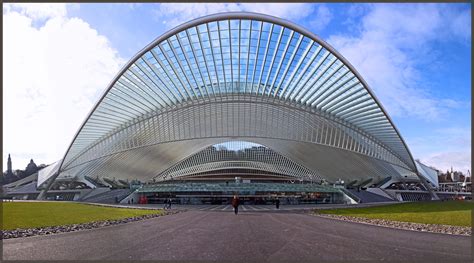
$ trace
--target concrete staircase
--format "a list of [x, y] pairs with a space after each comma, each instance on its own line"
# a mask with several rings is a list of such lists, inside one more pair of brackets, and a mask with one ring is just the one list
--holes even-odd
[[116, 203], [117, 200], [119, 202], [123, 199], [129, 195], [133, 192], [133, 190], [127, 189], [114, 189], [116, 190], [111, 190], [104, 193], [99, 194], [89, 197], [87, 197], [81, 201], [85, 202], [100, 203]]
[[388, 198], [380, 195], [369, 192], [370, 191], [362, 190], [358, 191], [357, 189], [346, 189], [351, 193], [359, 198], [361, 203], [365, 203], [384, 202], [393, 202], [394, 200]]

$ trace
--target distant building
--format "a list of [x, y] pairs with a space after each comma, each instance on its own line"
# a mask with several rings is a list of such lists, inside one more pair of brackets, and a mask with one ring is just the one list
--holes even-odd
[[32, 158], [24, 170], [17, 169], [15, 170], [12, 169], [12, 162], [10, 154], [8, 156], [7, 165], [7, 169], [0, 178], [0, 184], [6, 184], [14, 182], [20, 179], [24, 178], [33, 174], [45, 167], [44, 163], [43, 165], [37, 166], [33, 160]]
[[8, 155], [7, 168], [7, 174], [13, 174], [12, 171], [12, 163], [10, 154]]
[[32, 174], [38, 171], [38, 167], [37, 166], [34, 162], [32, 158], [30, 161], [30, 162], [25, 169], [25, 175], [27, 176]]
[[3, 175], [1, 182], [1, 183], [5, 184], [6, 183], [12, 182], [18, 179], [16, 175], [13, 173], [12, 168], [12, 162], [10, 154], [8, 155], [7, 166], [7, 170]]
[[17, 176], [15, 176], [12, 170], [12, 163], [10, 154], [9, 153], [7, 164], [7, 170], [5, 176], [6, 181], [15, 180], [13, 179]]
[[[466, 175], [465, 175], [460, 171], [454, 171], [452, 167], [451, 168], [451, 169], [446, 171], [445, 173], [439, 173], [438, 176], [439, 182], [443, 183], [458, 182], [464, 182]], [[470, 181], [470, 177], [468, 175], [466, 181]]]

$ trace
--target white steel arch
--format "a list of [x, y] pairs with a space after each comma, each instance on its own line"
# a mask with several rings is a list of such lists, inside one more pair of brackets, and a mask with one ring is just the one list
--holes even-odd
[[[118, 178], [137, 177], [144, 180], [149, 179], [196, 152], [219, 142], [243, 139], [268, 146], [328, 179], [349, 178], [382, 180], [387, 177], [397, 178], [402, 174], [419, 175], [412, 156], [403, 139], [384, 109], [366, 83], [352, 65], [333, 48], [310, 31], [285, 20], [267, 15], [237, 12], [212, 15], [190, 21], [163, 34], [132, 58], [112, 81], [79, 129], [54, 175], [49, 176], [49, 186], [56, 177], [111, 176]], [[329, 156], [333, 162], [332, 167], [326, 163]]]

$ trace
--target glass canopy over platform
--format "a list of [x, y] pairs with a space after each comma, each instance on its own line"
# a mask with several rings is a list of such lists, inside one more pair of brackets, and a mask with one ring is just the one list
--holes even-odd
[[213, 145], [233, 141], [244, 141], [264, 146], [268, 154], [256, 155], [253, 168], [274, 172], [287, 166], [284, 174], [307, 180], [312, 177], [322, 178], [333, 182], [340, 179], [379, 182], [387, 178], [417, 178], [418, 170], [405, 143], [389, 117], [366, 83], [349, 62], [330, 46], [313, 33], [293, 23], [274, 17], [252, 13], [222, 13], [193, 20], [168, 31], [139, 52], [116, 76], [79, 129], [63, 159], [57, 165], [56, 172], [43, 176], [38, 185], [57, 178], [110, 177], [121, 179], [135, 179], [147, 181], [157, 178], [171, 180], [182, 175], [178, 171], [198, 169], [218, 169], [210, 155], [202, 154], [198, 161], [188, 161]]
[[241, 141], [233, 141], [210, 146], [199, 152], [190, 156], [174, 165], [157, 176], [155, 181], [165, 181], [171, 179], [201, 179], [205, 178], [214, 180], [218, 178], [224, 179], [236, 176], [243, 176], [254, 179], [261, 179], [273, 177], [274, 180], [279, 177], [283, 179], [304, 179], [310, 181], [316, 181], [320, 182], [323, 178], [314, 172], [269, 148], [258, 144]]

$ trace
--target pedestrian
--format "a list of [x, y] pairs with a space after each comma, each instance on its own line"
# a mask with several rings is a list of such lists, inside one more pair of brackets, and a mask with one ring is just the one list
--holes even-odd
[[280, 201], [278, 197], [275, 202], [276, 208], [277, 209], [279, 209], [280, 203]]
[[235, 215], [239, 214], [238, 213], [239, 199], [235, 194], [232, 201], [232, 207], [233, 205]]
[[171, 209], [172, 201], [172, 200], [170, 197], [168, 200], [168, 208]]

